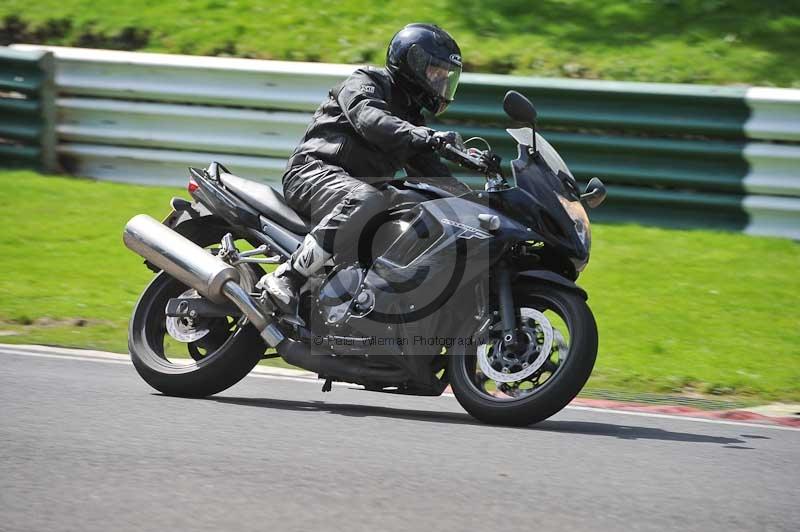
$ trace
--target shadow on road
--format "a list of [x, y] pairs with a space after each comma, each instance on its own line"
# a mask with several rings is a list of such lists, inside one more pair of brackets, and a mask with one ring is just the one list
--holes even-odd
[[[690, 433], [676, 432], [658, 428], [611, 424], [594, 422], [547, 420], [531, 428], [535, 430], [551, 431], [562, 433], [574, 433], [588, 435], [613, 436], [618, 438], [631, 440], [644, 439], [701, 443], [712, 443], [724, 445], [742, 444], [746, 441], [737, 438], [721, 437]], [[741, 449], [750, 449], [750, 447], [735, 447]]]
[[[466, 413], [442, 412], [404, 409], [367, 405], [341, 404], [318, 401], [300, 401], [277, 399], [259, 398], [211, 397], [206, 400], [220, 403], [281, 410], [311, 412], [324, 412], [349, 417], [380, 417], [450, 424], [462, 424], [490, 428], [485, 424], [477, 421]], [[548, 420], [529, 427], [505, 427], [505, 429], [568, 433], [599, 436], [608, 436], [630, 440], [642, 439], [727, 445], [736, 449], [750, 449], [752, 448], [733, 445], [747, 443], [740, 439], [671, 431], [658, 428], [642, 427], [625, 424], [614, 424], [597, 422]]]

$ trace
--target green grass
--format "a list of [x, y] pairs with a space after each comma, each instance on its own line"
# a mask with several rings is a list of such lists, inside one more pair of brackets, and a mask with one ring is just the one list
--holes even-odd
[[38, 0], [6, 0], [0, 6], [0, 42], [42, 42], [61, 45], [143, 50], [173, 53], [223, 55], [277, 59], [381, 64], [390, 35], [405, 24], [414, 21], [436, 22], [447, 29], [460, 41], [468, 72], [473, 71], [645, 81], [800, 86], [800, 54], [795, 53], [800, 28], [800, 4], [795, 0], [544, 0], [505, 0], [493, 3], [482, 0], [403, 1], [311, 0], [302, 3], [291, 0]]
[[[711, 393], [755, 400], [800, 400], [800, 245], [790, 241], [704, 231], [683, 231], [620, 225], [595, 225], [592, 262], [580, 281], [588, 291], [601, 333], [600, 354], [590, 387], [614, 390]], [[127, 319], [138, 295], [151, 276], [138, 258], [121, 244], [121, 228], [133, 214], [144, 212], [160, 218], [167, 212], [167, 201], [179, 190], [123, 185], [37, 175], [29, 171], [0, 172], [0, 256], [0, 342], [37, 343], [104, 349], [125, 353]]]
[[23, 332], [19, 337], [0, 337], [1, 341], [19, 341], [126, 351], [126, 326], [128, 316], [141, 290], [151, 276], [139, 257], [126, 251], [121, 240], [123, 226], [133, 213], [144, 212], [159, 218], [168, 213], [168, 201], [177, 191], [173, 189], [125, 186], [84, 180], [42, 177], [30, 172], [0, 172], [0, 179], [4, 192], [0, 200], [0, 263], [3, 273], [0, 279], [0, 318], [4, 323], [3, 329]]

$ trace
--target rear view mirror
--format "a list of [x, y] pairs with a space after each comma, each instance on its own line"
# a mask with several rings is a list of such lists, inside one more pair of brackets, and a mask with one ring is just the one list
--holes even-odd
[[602, 204], [606, 198], [607, 192], [605, 186], [596, 176], [589, 181], [584, 193], [580, 198], [582, 203], [583, 203], [590, 208], [595, 208]]
[[509, 90], [504, 97], [503, 106], [504, 110], [509, 117], [518, 122], [524, 123], [529, 125], [534, 126], [537, 117], [537, 113], [533, 105], [530, 100], [520, 93], [513, 90]]

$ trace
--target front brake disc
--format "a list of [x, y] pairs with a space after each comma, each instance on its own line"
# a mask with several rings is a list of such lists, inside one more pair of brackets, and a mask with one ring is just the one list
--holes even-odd
[[[534, 321], [533, 326], [527, 325], [519, 331], [528, 337], [529, 341], [524, 354], [515, 358], [525, 361], [520, 363], [521, 369], [515, 372], [508, 371], [508, 364], [501, 362], [502, 368], [498, 370], [493, 366], [498, 364], [495, 360], [490, 360], [491, 351], [494, 346], [490, 344], [479, 345], [476, 353], [479, 366], [484, 375], [495, 382], [508, 383], [520, 381], [525, 379], [538, 371], [550, 356], [553, 345], [554, 333], [550, 321], [540, 312], [534, 309], [521, 309], [521, 319], [528, 321]], [[502, 351], [504, 347], [502, 341], [496, 348]], [[531, 361], [530, 357], [536, 352], [536, 357]]]

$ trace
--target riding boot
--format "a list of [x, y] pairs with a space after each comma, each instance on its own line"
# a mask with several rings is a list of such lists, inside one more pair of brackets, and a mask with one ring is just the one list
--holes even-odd
[[287, 315], [294, 316], [298, 315], [299, 291], [308, 278], [318, 272], [330, 258], [331, 254], [326, 252], [311, 235], [307, 235], [302, 244], [292, 255], [289, 260], [281, 264], [274, 272], [264, 275], [257, 284], [257, 288], [264, 289], [282, 312]]

